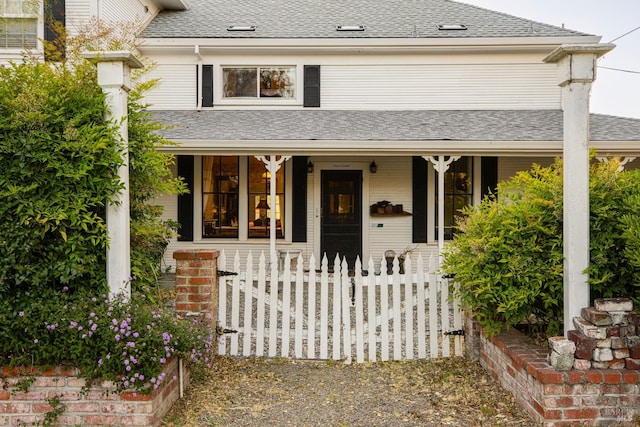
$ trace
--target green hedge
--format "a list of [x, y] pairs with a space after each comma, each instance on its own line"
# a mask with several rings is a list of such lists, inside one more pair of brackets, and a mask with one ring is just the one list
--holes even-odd
[[[450, 244], [444, 258], [444, 270], [455, 275], [459, 288], [457, 292], [467, 310], [472, 310], [489, 333], [494, 333], [528, 319], [533, 320], [550, 335], [558, 334], [562, 330], [563, 292], [563, 262], [562, 163], [557, 159], [552, 166], [545, 168], [535, 165], [531, 171], [518, 173], [513, 179], [498, 185], [498, 196], [487, 197], [479, 207], [467, 209], [459, 219], [459, 233]], [[593, 163], [590, 170], [590, 245], [591, 261], [588, 270], [591, 286], [591, 298], [618, 296], [636, 297], [640, 283], [640, 171], [617, 172], [618, 162], [614, 160], [607, 163]]]

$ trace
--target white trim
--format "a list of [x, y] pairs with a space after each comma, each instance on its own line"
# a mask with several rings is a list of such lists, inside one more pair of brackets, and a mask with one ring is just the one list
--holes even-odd
[[202, 50], [211, 53], [227, 50], [242, 51], [270, 52], [274, 53], [291, 52], [343, 52], [358, 51], [395, 53], [412, 52], [416, 53], [425, 52], [474, 52], [478, 53], [523, 51], [549, 53], [560, 45], [571, 44], [599, 43], [601, 36], [575, 36], [573, 37], [539, 37], [483, 38], [339, 38], [335, 37], [318, 39], [296, 38], [253, 38], [139, 38], [137, 42], [142, 52], [151, 51], [161, 51], [174, 52], [182, 50], [191, 50], [194, 44], [200, 45]]
[[[187, 139], [171, 139], [181, 146], [165, 146], [159, 150], [181, 154], [251, 155], [257, 152], [268, 152], [281, 155], [327, 156], [331, 155], [348, 156], [362, 156], [365, 152], [389, 156], [426, 155], [497, 156], [562, 156], [562, 141], [454, 141], [448, 140], [418, 141], [373, 141], [351, 140], [279, 140], [275, 141], [255, 140], [243, 140], [241, 146], [234, 141]], [[609, 156], [615, 155], [640, 156], [640, 139], [636, 141], [591, 141], [588, 147], [596, 149], [599, 154]]]

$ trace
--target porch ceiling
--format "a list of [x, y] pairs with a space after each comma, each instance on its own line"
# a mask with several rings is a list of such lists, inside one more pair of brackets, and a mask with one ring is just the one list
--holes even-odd
[[[376, 152], [392, 155], [449, 154], [484, 155], [557, 155], [562, 153], [563, 115], [561, 110], [499, 110], [359, 111], [305, 110], [164, 110], [152, 111], [156, 120], [173, 127], [162, 132], [167, 139], [180, 143], [180, 147], [167, 147], [170, 151], [229, 154], [256, 153], [322, 155], [334, 154], [367, 155]], [[640, 155], [640, 120], [595, 114], [591, 114], [590, 132], [592, 146], [602, 155]]]

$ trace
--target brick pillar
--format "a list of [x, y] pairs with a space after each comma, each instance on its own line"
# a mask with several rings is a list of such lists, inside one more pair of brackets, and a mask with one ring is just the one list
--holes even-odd
[[478, 323], [474, 318], [472, 313], [465, 311], [463, 315], [465, 337], [464, 341], [465, 345], [465, 356], [469, 359], [474, 362], [480, 361], [480, 329]]
[[173, 252], [173, 257], [176, 261], [176, 311], [184, 316], [192, 316], [198, 314], [215, 324], [217, 318], [218, 300], [217, 277], [217, 259], [219, 255], [219, 250], [181, 250]]

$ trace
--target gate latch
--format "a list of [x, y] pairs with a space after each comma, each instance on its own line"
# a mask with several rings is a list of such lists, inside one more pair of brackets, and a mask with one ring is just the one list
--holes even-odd
[[465, 335], [464, 330], [460, 329], [461, 330], [453, 330], [445, 332], [444, 331], [444, 335], [455, 336], [463, 336]]
[[239, 331], [235, 330], [226, 328], [220, 325], [217, 325], [216, 328], [216, 334], [217, 336], [221, 336], [225, 334], [237, 333]]
[[221, 276], [235, 276], [239, 274], [236, 272], [220, 270], [217, 270], [216, 274], [220, 277]]

